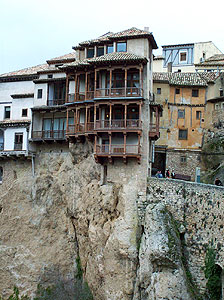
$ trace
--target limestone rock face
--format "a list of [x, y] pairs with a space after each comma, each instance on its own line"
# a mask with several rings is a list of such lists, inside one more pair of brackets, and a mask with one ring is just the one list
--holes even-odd
[[139, 267], [137, 273], [137, 279], [134, 297], [133, 300], [149, 300], [153, 299], [158, 300], [162, 299], [173, 300], [188, 300], [192, 299], [187, 290], [186, 285], [186, 278], [182, 264], [180, 259], [181, 255], [180, 243], [172, 224], [172, 219], [163, 204], [154, 204], [154, 203], [147, 206], [144, 225], [144, 231], [142, 236], [139, 254]]
[[0, 195], [1, 215], [0, 224], [1, 228], [0, 239], [0, 293], [6, 296], [10, 294], [14, 285], [18, 286], [19, 290], [28, 295], [34, 295], [38, 284], [46, 286], [53, 285], [60, 285], [65, 287], [58, 299], [74, 299], [75, 288], [74, 279], [77, 272], [76, 258], [80, 258], [84, 277], [91, 289], [95, 299], [131, 299], [133, 292], [137, 264], [136, 233], [138, 229], [136, 206], [136, 183], [100, 185], [100, 165], [95, 163], [90, 147], [85, 145], [87, 151], [79, 151], [79, 145], [70, 151], [66, 149], [58, 149], [42, 148], [35, 158], [35, 176], [32, 178], [31, 161], [19, 162], [8, 161], [3, 165], [4, 171], [3, 183], [0, 187]]

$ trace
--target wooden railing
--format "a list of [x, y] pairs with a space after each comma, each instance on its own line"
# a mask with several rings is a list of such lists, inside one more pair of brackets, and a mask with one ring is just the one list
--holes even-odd
[[140, 149], [139, 145], [131, 145], [125, 144], [127, 145], [121, 144], [114, 144], [108, 145], [110, 144], [105, 144], [101, 145], [97, 144], [96, 147], [96, 154], [120, 155], [122, 154], [131, 155], [135, 155], [140, 154]]
[[33, 131], [32, 134], [32, 139], [42, 140], [57, 139], [65, 139], [65, 130], [45, 130], [41, 131]]
[[80, 101], [91, 100], [95, 98], [108, 98], [113, 97], [111, 98], [120, 97], [138, 97], [143, 95], [143, 91], [141, 88], [131, 87], [133, 88], [127, 87], [128, 88], [121, 87], [123, 88], [110, 88], [112, 89], [106, 88], [100, 89], [96, 89], [96, 91], [79, 92], [75, 93], [70, 93], [68, 96], [68, 102], [71, 103]]
[[96, 125], [95, 127], [96, 131], [98, 129], [127, 129], [125, 128], [132, 129], [141, 128], [141, 122], [140, 120], [132, 119], [126, 119], [128, 120], [121, 119], [117, 120], [115, 119], [110, 120], [112, 121], [108, 120], [100, 120], [96, 121]]
[[51, 99], [53, 100], [48, 100], [47, 103], [48, 106], [56, 106], [65, 104], [65, 99]]
[[95, 96], [95, 98], [103, 97], [101, 98], [107, 97], [105, 98], [112, 97], [127, 97], [142, 96], [142, 90], [141, 88], [131, 87], [132, 88], [128, 87], [126, 88], [124, 87], [120, 88], [112, 88], [96, 89]]
[[141, 127], [141, 121], [132, 119], [126, 121], [122, 119], [123, 120], [97, 120], [94, 128], [94, 122], [71, 124], [67, 126], [66, 135], [72, 134], [90, 132], [101, 130], [115, 130], [119, 129], [123, 130], [127, 129], [131, 130], [132, 129], [140, 129]]
[[149, 137], [152, 139], [158, 139], [160, 135], [159, 128], [159, 124], [150, 123], [149, 126]]

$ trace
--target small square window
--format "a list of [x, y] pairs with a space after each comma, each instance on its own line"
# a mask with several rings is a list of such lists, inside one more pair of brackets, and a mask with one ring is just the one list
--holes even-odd
[[201, 119], [201, 111], [196, 111], [196, 119], [199, 120]]
[[188, 136], [188, 130], [186, 129], [179, 129], [179, 140], [187, 140]]
[[180, 89], [178, 88], [175, 89], [175, 94], [180, 94]]
[[37, 94], [37, 98], [40, 99], [42, 98], [43, 90], [42, 89], [38, 89]]
[[104, 55], [104, 47], [97, 47], [97, 55], [98, 57]]
[[94, 48], [88, 48], [87, 51], [87, 58], [91, 58], [94, 57]]
[[186, 163], [187, 161], [187, 157], [185, 156], [181, 156], [180, 159], [181, 164], [182, 163]]
[[187, 60], [187, 52], [180, 52], [180, 62], [186, 62]]
[[127, 46], [126, 42], [117, 42], [117, 52], [126, 52], [127, 50]]
[[9, 106], [5, 106], [4, 113], [4, 119], [10, 119], [11, 113], [11, 107]]
[[215, 110], [219, 110], [219, 104], [215, 104]]
[[26, 108], [27, 109], [22, 109], [22, 117], [27, 117], [28, 115], [28, 109]]
[[109, 44], [111, 45], [107, 45], [107, 53], [111, 53], [115, 51], [114, 50], [113, 44]]
[[185, 110], [178, 110], [178, 119], [184, 119], [185, 117]]
[[161, 88], [157, 88], [157, 94], [161, 94]]
[[198, 97], [199, 95], [199, 90], [197, 89], [192, 89], [192, 97]]
[[48, 78], [50, 79], [53, 78], [53, 74], [48, 74]]
[[224, 96], [223, 95], [223, 89], [220, 89], [220, 97]]

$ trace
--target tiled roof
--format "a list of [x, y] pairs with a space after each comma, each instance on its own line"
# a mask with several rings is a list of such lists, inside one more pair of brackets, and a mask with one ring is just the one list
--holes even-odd
[[34, 98], [34, 93], [25, 93], [23, 94], [13, 94], [10, 96], [14, 99], [25, 98]]
[[197, 73], [171, 73], [171, 75], [169, 79], [169, 84], [172, 85], [190, 86], [207, 86], [207, 82]]
[[23, 69], [16, 71], [11, 72], [2, 74], [0, 76], [0, 81], [1, 79], [1, 78], [5, 77], [24, 76], [36, 75], [38, 71], [44, 70], [49, 66], [46, 64], [41, 64], [43, 65], [38, 65], [36, 66]]
[[117, 61], [115, 62], [124, 61], [135, 61], [146, 60], [146, 58], [131, 53], [125, 52], [115, 52], [107, 54], [97, 57], [91, 58], [89, 61], [89, 63], [106, 62], [110, 62]]
[[79, 43], [79, 45], [75, 47], [72, 48], [74, 49], [78, 49], [82, 48], [86, 46], [91, 46], [102, 43], [107, 42], [111, 42], [115, 40], [124, 39], [139, 38], [143, 37], [145, 38], [149, 38], [151, 41], [152, 45], [154, 49], [157, 49], [158, 47], [155, 41], [152, 33], [148, 31], [142, 30], [135, 27], [132, 27], [132, 28], [115, 33], [109, 32], [103, 35], [98, 38], [86, 41]]
[[180, 72], [174, 73], [158, 72], [154, 72], [153, 75], [153, 81], [158, 82], [162, 82], [167, 83], [171, 85], [186, 86], [207, 86], [209, 82], [210, 83], [213, 83], [218, 76], [215, 72], [211, 72], [207, 73], [203, 72], [191, 73], [178, 73]]
[[71, 63], [65, 64], [63, 66], [59, 67], [60, 69], [73, 68], [78, 67], [89, 66], [97, 64], [107, 63], [112, 62], [110, 63], [129, 62], [145, 62], [148, 60], [147, 59], [141, 56], [136, 55], [131, 53], [123, 52], [115, 52], [107, 54], [98, 57], [88, 58], [90, 59], [85, 59], [80, 61], [76, 61]]
[[73, 61], [75, 60], [75, 57], [76, 53], [74, 52], [67, 54], [57, 57], [47, 60], [48, 65], [49, 64], [60, 63], [60, 62]]
[[216, 55], [215, 55], [205, 60], [205, 61], [195, 65], [198, 66], [224, 66], [224, 54], [218, 54]]

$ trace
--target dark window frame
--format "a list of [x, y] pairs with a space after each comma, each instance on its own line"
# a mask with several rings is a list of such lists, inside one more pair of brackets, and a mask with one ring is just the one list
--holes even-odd
[[178, 109], [178, 119], [185, 119], [185, 110], [183, 109]]
[[178, 138], [178, 140], [188, 140], [188, 129], [179, 129]]
[[5, 106], [4, 109], [4, 119], [10, 119], [11, 117], [11, 106]]
[[[116, 52], [127, 52], [127, 42], [125, 41], [121, 42], [117, 42], [116, 45]], [[123, 50], [119, 50], [119, 46], [123, 47], [121, 46], [124, 45], [125, 45], [125, 50], [121, 49]]]
[[43, 89], [38, 89], [37, 92], [37, 99], [42, 99], [43, 95]]
[[199, 97], [199, 89], [192, 89], [192, 97]]
[[93, 58], [94, 56], [94, 51], [95, 53], [94, 48], [90, 47], [91, 48], [87, 48], [87, 58]]
[[[97, 57], [104, 55], [104, 46], [98, 46], [97, 49]], [[100, 54], [100, 52], [101, 52], [101, 53]]]
[[196, 111], [196, 120], [201, 120], [201, 118], [202, 112], [200, 111]]
[[[22, 111], [22, 117], [27, 117], [28, 115], [28, 108], [23, 108]], [[25, 111], [25, 115], [24, 113]]]
[[157, 94], [160, 95], [161, 95], [161, 88], [157, 88]]
[[175, 88], [175, 92], [176, 96], [178, 94], [180, 94], [180, 88]]

